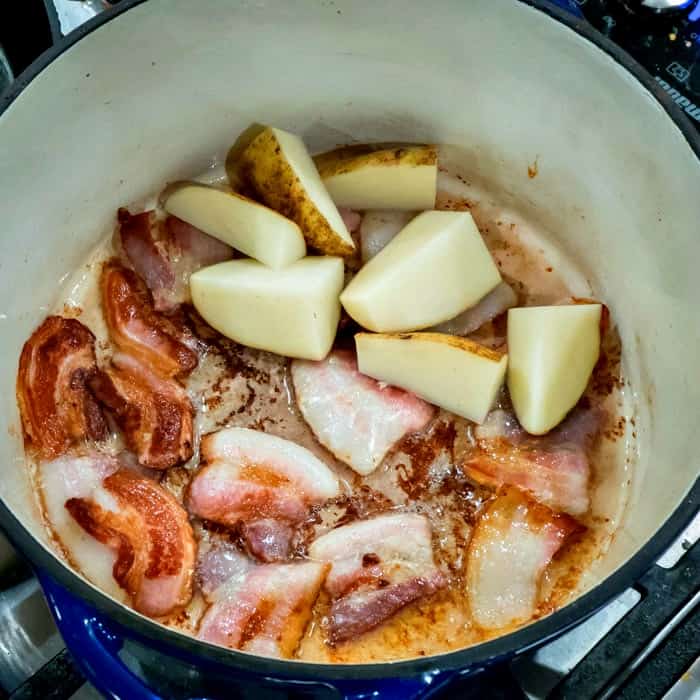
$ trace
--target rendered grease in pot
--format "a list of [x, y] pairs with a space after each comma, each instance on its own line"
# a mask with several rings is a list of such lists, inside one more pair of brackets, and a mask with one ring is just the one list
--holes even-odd
[[256, 654], [324, 662], [376, 662], [447, 652], [502, 634], [559, 608], [575, 594], [588, 566], [606, 547], [625, 501], [624, 422], [619, 342], [613, 318], [569, 261], [524, 221], [444, 162], [450, 149], [390, 144], [345, 147], [312, 159], [298, 137], [278, 129], [260, 127], [233, 146], [226, 163], [227, 175], [166, 187], [157, 204], [120, 209], [114, 233], [101, 242], [69, 282], [51, 314], [24, 345], [17, 384], [28, 463], [47, 528], [64, 560], [112, 596], [147, 616], [208, 642]]

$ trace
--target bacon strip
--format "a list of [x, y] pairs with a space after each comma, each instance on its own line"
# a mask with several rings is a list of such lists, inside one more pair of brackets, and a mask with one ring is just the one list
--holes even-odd
[[120, 208], [117, 213], [119, 225], [119, 234], [121, 245], [130, 263], [152, 292], [157, 310], [167, 310], [176, 304], [175, 286], [176, 278], [169, 259], [169, 254], [165, 242], [157, 239], [156, 233], [158, 226], [154, 211], [147, 211], [132, 216], [125, 208]]
[[163, 616], [187, 604], [191, 598], [195, 555], [195, 542], [186, 512], [168, 492], [155, 482], [121, 466], [116, 460], [95, 454], [82, 457], [63, 458], [41, 465], [41, 486], [48, 521], [69, 557], [86, 576], [111, 592], [116, 588], [140, 612], [153, 617]]
[[563, 449], [553, 452], [494, 445], [489, 452], [481, 454], [465, 465], [465, 472], [472, 479], [478, 483], [495, 487], [506, 484], [515, 486], [530, 493], [540, 502], [550, 507], [576, 515], [584, 514], [589, 508], [588, 484], [589, 480], [589, 465], [585, 454], [579, 451]]
[[478, 483], [493, 486], [512, 485], [530, 493], [536, 500], [551, 508], [575, 515], [585, 514], [590, 504], [589, 494], [590, 468], [585, 446], [599, 430], [602, 413], [594, 409], [576, 411], [556, 430], [541, 438], [527, 436], [510, 414], [500, 411], [498, 417], [490, 415], [485, 428], [477, 430], [477, 438], [480, 451], [464, 465], [465, 474]]
[[[340, 492], [338, 481], [329, 468], [306, 449], [287, 440], [249, 429], [231, 428], [204, 436], [201, 446], [202, 461], [205, 465], [198, 471], [190, 485], [188, 504], [190, 511], [199, 517], [227, 526], [234, 526], [243, 521], [249, 529], [255, 521], [270, 519], [293, 524], [303, 520], [310, 505], [338, 496]], [[261, 553], [254, 530], [263, 526], [258, 524], [254, 528], [249, 543], [251, 551]]]
[[90, 387], [94, 394], [114, 415], [125, 436], [129, 448], [135, 453], [140, 464], [155, 469], [166, 469], [191, 459], [193, 452], [193, 409], [185, 390], [177, 381], [158, 376], [128, 355], [118, 354], [113, 357], [113, 365], [106, 370], [98, 372], [90, 381]]
[[350, 208], [344, 207], [339, 207], [338, 210], [348, 231], [351, 235], [356, 233], [359, 231], [362, 221], [362, 215], [358, 212]]
[[291, 556], [292, 550], [292, 541], [295, 531], [289, 523], [271, 518], [266, 518], [243, 523], [241, 529], [241, 534], [251, 555], [261, 561], [269, 563], [288, 560]]
[[325, 565], [314, 562], [305, 562], [290, 564], [270, 564], [254, 566], [241, 576], [234, 577], [219, 587], [210, 597], [213, 602], [201, 621], [197, 637], [202, 640], [230, 648], [243, 650], [264, 656], [290, 658], [299, 644], [311, 616], [312, 609], [324, 579], [327, 569]]
[[96, 374], [96, 366], [93, 334], [77, 320], [50, 315], [35, 331], [24, 346], [20, 358], [17, 382], [17, 396], [27, 444], [38, 451], [43, 459], [52, 459], [63, 453], [73, 444], [85, 438], [98, 441], [106, 437], [107, 427], [101, 411], [85, 384]]
[[332, 567], [324, 585], [334, 599], [327, 626], [329, 641], [333, 643], [345, 641], [376, 627], [411, 602], [437, 591], [447, 583], [436, 567], [433, 556], [430, 525], [423, 516], [409, 513], [399, 513], [380, 516], [337, 528], [315, 540], [309, 547], [309, 557], [314, 560], [328, 562]]
[[528, 435], [525, 430], [521, 427], [514, 413], [503, 409], [495, 409], [490, 411], [483, 423], [475, 427], [474, 432], [476, 438], [479, 444], [502, 439], [513, 444], [518, 444], [525, 440]]
[[118, 512], [106, 510], [98, 504], [84, 499], [73, 498], [66, 501], [66, 508], [86, 532], [116, 551], [117, 557], [113, 570], [114, 579], [132, 596], [134, 609], [150, 616], [161, 616], [187, 604], [191, 598], [195, 551], [193, 534], [185, 511], [170, 494], [152, 481], [141, 477], [126, 469], [121, 469], [106, 478], [103, 483], [104, 487], [115, 496], [120, 507]]
[[171, 256], [175, 257], [174, 264], [182, 279], [188, 280], [190, 274], [200, 268], [230, 259], [233, 255], [232, 247], [207, 234], [194, 226], [174, 216], [168, 216], [165, 221], [165, 228], [171, 249]]
[[101, 280], [102, 306], [111, 338], [120, 350], [137, 358], [152, 371], [166, 377], [185, 376], [197, 366], [197, 354], [178, 337], [178, 329], [164, 316], [155, 312], [149, 292], [136, 274], [113, 260], [104, 265]]
[[525, 622], [536, 614], [539, 585], [543, 573], [554, 555], [574, 532], [582, 530], [582, 526], [570, 516], [556, 513], [531, 499], [516, 488], [509, 487], [501, 491], [479, 519], [469, 545], [467, 565], [467, 582], [470, 607], [475, 623], [484, 628], [501, 628]]
[[171, 216], [162, 223], [157, 221], [154, 210], [132, 215], [125, 209], [119, 209], [118, 214], [120, 244], [132, 268], [144, 279], [153, 296], [155, 309], [159, 311], [170, 311], [179, 304], [188, 300], [188, 278], [196, 269], [232, 258], [232, 248], [181, 220]]
[[38, 484], [45, 517], [47, 523], [70, 563], [101, 589], [123, 602], [130, 602], [126, 592], [118, 585], [113, 576], [113, 569], [116, 559], [114, 552], [84, 532], [64, 506], [69, 498], [82, 498], [101, 502], [106, 507], [117, 508], [113, 497], [101, 486], [104, 479], [121, 467], [117, 460], [95, 452], [83, 456], [65, 455], [51, 461], [43, 461], [38, 468]]
[[407, 605], [419, 599], [437, 592], [445, 584], [442, 575], [437, 574], [428, 579], [417, 577], [384, 588], [359, 591], [334, 602], [329, 613], [327, 629], [329, 642], [335, 644], [349, 640], [375, 628]]
[[434, 407], [410, 393], [393, 387], [387, 387], [359, 372], [354, 354], [347, 351], [336, 351], [320, 362], [296, 360], [292, 363], [292, 377], [299, 409], [319, 441], [337, 457], [361, 475], [367, 475], [376, 469], [394, 444], [407, 434], [423, 429], [434, 415]]
[[360, 230], [361, 246], [361, 255], [363, 263], [367, 262], [378, 254], [409, 222], [415, 216], [415, 212], [410, 212], [394, 210], [375, 210], [366, 212], [362, 218]]
[[486, 323], [494, 319], [512, 307], [516, 305], [518, 300], [515, 291], [503, 280], [474, 306], [462, 312], [453, 318], [432, 327], [431, 331], [465, 336], [477, 330]]
[[217, 590], [225, 584], [234, 585], [234, 582], [241, 582], [255, 564], [228, 538], [207, 530], [200, 528], [196, 569], [197, 582], [206, 600], [211, 602], [215, 599]]

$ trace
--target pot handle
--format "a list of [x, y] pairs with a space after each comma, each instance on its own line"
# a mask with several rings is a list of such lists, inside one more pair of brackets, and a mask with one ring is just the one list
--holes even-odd
[[37, 575], [57, 626], [76, 665], [86, 679], [107, 698], [129, 698], [135, 700], [162, 700], [159, 696], [153, 693], [126, 665], [118, 655], [123, 645], [124, 640], [109, 630], [97, 614], [72, 595], [43, 572], [37, 570]]

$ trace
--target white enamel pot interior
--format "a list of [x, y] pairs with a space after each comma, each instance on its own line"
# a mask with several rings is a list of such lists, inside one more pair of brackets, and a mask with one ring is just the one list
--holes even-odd
[[[116, 208], [156, 191], [165, 182], [202, 172], [251, 121], [268, 122], [301, 134], [314, 151], [352, 140], [436, 142], [460, 147], [459, 168], [488, 185], [494, 197], [523, 214], [577, 261], [597, 295], [608, 303], [623, 337], [627, 407], [636, 416], [637, 447], [625, 468], [633, 484], [621, 527], [588, 579], [590, 591], [563, 610], [519, 632], [464, 652], [386, 666], [333, 668], [286, 662], [266, 662], [265, 669], [298, 676], [369, 677], [440, 667], [460, 667], [533, 643], [580, 619], [631, 582], [675, 536], [697, 502], [696, 412], [700, 397], [697, 367], [699, 344], [700, 174], [696, 138], [677, 111], [651, 92], [652, 81], [601, 39], [602, 48], [535, 6], [511, 0], [447, 0], [429, 7], [423, 2], [355, 0], [246, 3], [227, 0], [151, 0], [132, 7], [101, 26], [88, 27], [83, 38], [31, 70], [22, 93], [10, 95], [0, 121], [0, 190], [4, 207], [0, 232], [0, 429], [7, 438], [1, 443], [0, 516], [9, 535], [30, 559], [128, 628], [228, 663], [255, 669], [255, 659], [196, 642], [158, 626], [110, 600], [64, 566], [49, 550], [25, 472], [15, 394], [15, 377], [20, 347], [43, 316], [60, 283], [112, 223]], [[528, 165], [537, 160], [539, 176], [528, 178]]]

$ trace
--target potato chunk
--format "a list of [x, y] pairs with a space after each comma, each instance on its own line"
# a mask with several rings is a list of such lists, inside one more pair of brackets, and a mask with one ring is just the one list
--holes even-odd
[[508, 360], [506, 355], [493, 351], [467, 339], [440, 333], [382, 334], [360, 333], [355, 336], [359, 369], [362, 373], [379, 380], [412, 392], [430, 402], [475, 422], [483, 422], [494, 402], [496, 395], [504, 380]]
[[318, 155], [314, 159], [324, 183], [336, 205], [360, 210], [373, 209], [421, 210], [435, 208], [437, 180], [437, 148], [430, 145], [413, 145], [390, 147], [379, 145], [354, 145], [340, 148]]
[[307, 253], [304, 238], [297, 224], [279, 213], [241, 195], [201, 184], [187, 184], [176, 188], [165, 200], [164, 207], [168, 212], [247, 255], [275, 269], [280, 269], [303, 257]]
[[501, 282], [500, 274], [469, 212], [429, 211], [417, 216], [373, 258], [360, 270], [341, 295], [341, 301], [348, 314], [364, 328], [379, 332], [401, 332], [422, 329], [448, 320], [475, 304]]
[[552, 306], [513, 308], [508, 311], [508, 337], [509, 363], [507, 383], [518, 420], [529, 433], [541, 435], [555, 427], [575, 405], [583, 393], [599, 356], [601, 304], [576, 304], [565, 306]]
[[297, 223], [309, 245], [327, 255], [349, 256], [355, 252], [355, 244], [319, 175], [315, 165], [304, 144], [298, 136], [276, 128], [265, 127], [240, 151], [241, 145], [234, 144], [227, 160], [227, 169], [236, 179], [240, 178], [268, 206]]
[[280, 270], [274, 270], [250, 259], [229, 261], [205, 268], [193, 274], [190, 280], [193, 303], [206, 322], [226, 336], [242, 344], [292, 357], [316, 360], [324, 358], [330, 349], [334, 339], [340, 315], [339, 294], [343, 284], [344, 267], [341, 259], [333, 257], [306, 257]]

